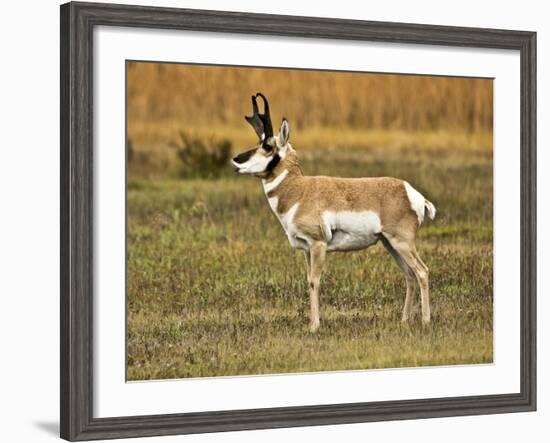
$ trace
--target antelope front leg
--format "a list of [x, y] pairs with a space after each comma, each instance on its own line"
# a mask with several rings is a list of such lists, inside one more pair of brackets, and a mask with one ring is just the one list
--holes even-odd
[[307, 273], [307, 279], [308, 287], [311, 280], [311, 265], [310, 252], [309, 250], [305, 250], [304, 253], [306, 259]]
[[310, 322], [310, 331], [314, 332], [318, 330], [320, 324], [319, 313], [319, 288], [321, 275], [324, 265], [326, 253], [326, 244], [322, 242], [315, 242], [311, 247], [309, 256], [310, 258], [309, 289], [311, 313]]

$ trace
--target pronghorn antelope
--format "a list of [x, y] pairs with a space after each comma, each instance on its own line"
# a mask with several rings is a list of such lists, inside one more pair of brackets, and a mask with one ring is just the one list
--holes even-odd
[[[310, 329], [315, 332], [319, 327], [319, 283], [327, 252], [359, 250], [369, 248], [380, 240], [405, 275], [406, 283], [406, 292], [402, 321], [407, 322], [411, 314], [413, 289], [416, 280], [420, 288], [423, 325], [430, 322], [428, 269], [416, 251], [415, 243], [416, 231], [423, 221], [426, 211], [430, 219], [435, 218], [436, 208], [406, 181], [388, 177], [364, 178], [342, 178], [322, 176], [304, 176], [298, 162], [297, 154], [289, 142], [290, 129], [288, 121], [284, 117], [278, 135], [273, 134], [268, 101], [261, 92], [252, 97], [253, 115], [245, 118], [253, 127], [259, 138], [259, 143], [251, 149], [234, 157], [232, 163], [238, 173], [254, 175], [262, 179], [263, 187], [271, 208], [279, 220], [293, 248], [305, 250], [311, 310]], [[259, 113], [257, 97], [263, 98], [264, 114]]]

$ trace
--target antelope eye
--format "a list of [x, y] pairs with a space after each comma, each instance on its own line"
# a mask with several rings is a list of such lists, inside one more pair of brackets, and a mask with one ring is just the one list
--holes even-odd
[[267, 152], [271, 152], [273, 149], [274, 148], [270, 145], [266, 143], [263, 144], [263, 149]]

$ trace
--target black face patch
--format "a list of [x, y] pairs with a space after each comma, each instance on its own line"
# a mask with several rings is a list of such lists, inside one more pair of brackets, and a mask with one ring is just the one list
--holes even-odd
[[263, 150], [269, 153], [273, 151], [274, 147], [269, 144], [264, 142], [262, 146]]
[[281, 159], [281, 157], [276, 152], [273, 157], [268, 164], [266, 168], [266, 171], [270, 172], [271, 171], [277, 166]]
[[238, 164], [242, 164], [247, 162], [250, 158], [256, 151], [256, 148], [254, 148], [239, 154], [233, 158], [233, 161]]

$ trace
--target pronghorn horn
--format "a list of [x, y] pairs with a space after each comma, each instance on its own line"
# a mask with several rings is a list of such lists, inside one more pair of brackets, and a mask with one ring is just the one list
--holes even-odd
[[257, 115], [259, 114], [259, 110], [256, 98], [256, 96], [252, 96], [251, 99], [252, 99], [253, 111], [253, 115]]
[[[267, 100], [263, 94], [257, 92], [256, 96], [252, 96], [252, 101], [253, 115], [249, 117], [250, 116], [245, 116], [246, 121], [253, 127], [258, 136], [261, 141], [273, 136], [273, 132], [269, 110], [269, 105]], [[257, 100], [258, 95], [261, 97], [264, 103], [264, 113], [260, 115]]]
[[273, 136], [272, 122], [271, 121], [269, 105], [268, 101], [264, 95], [262, 93], [258, 92], [255, 97], [261, 97], [264, 103], [264, 113], [259, 115], [263, 122], [266, 135], [266, 139]]
[[246, 121], [253, 127], [258, 136], [261, 142], [265, 137], [265, 131], [264, 126], [262, 120], [259, 115], [258, 105], [257, 104], [256, 97], [252, 95], [252, 104], [253, 112], [252, 116], [245, 116]]

